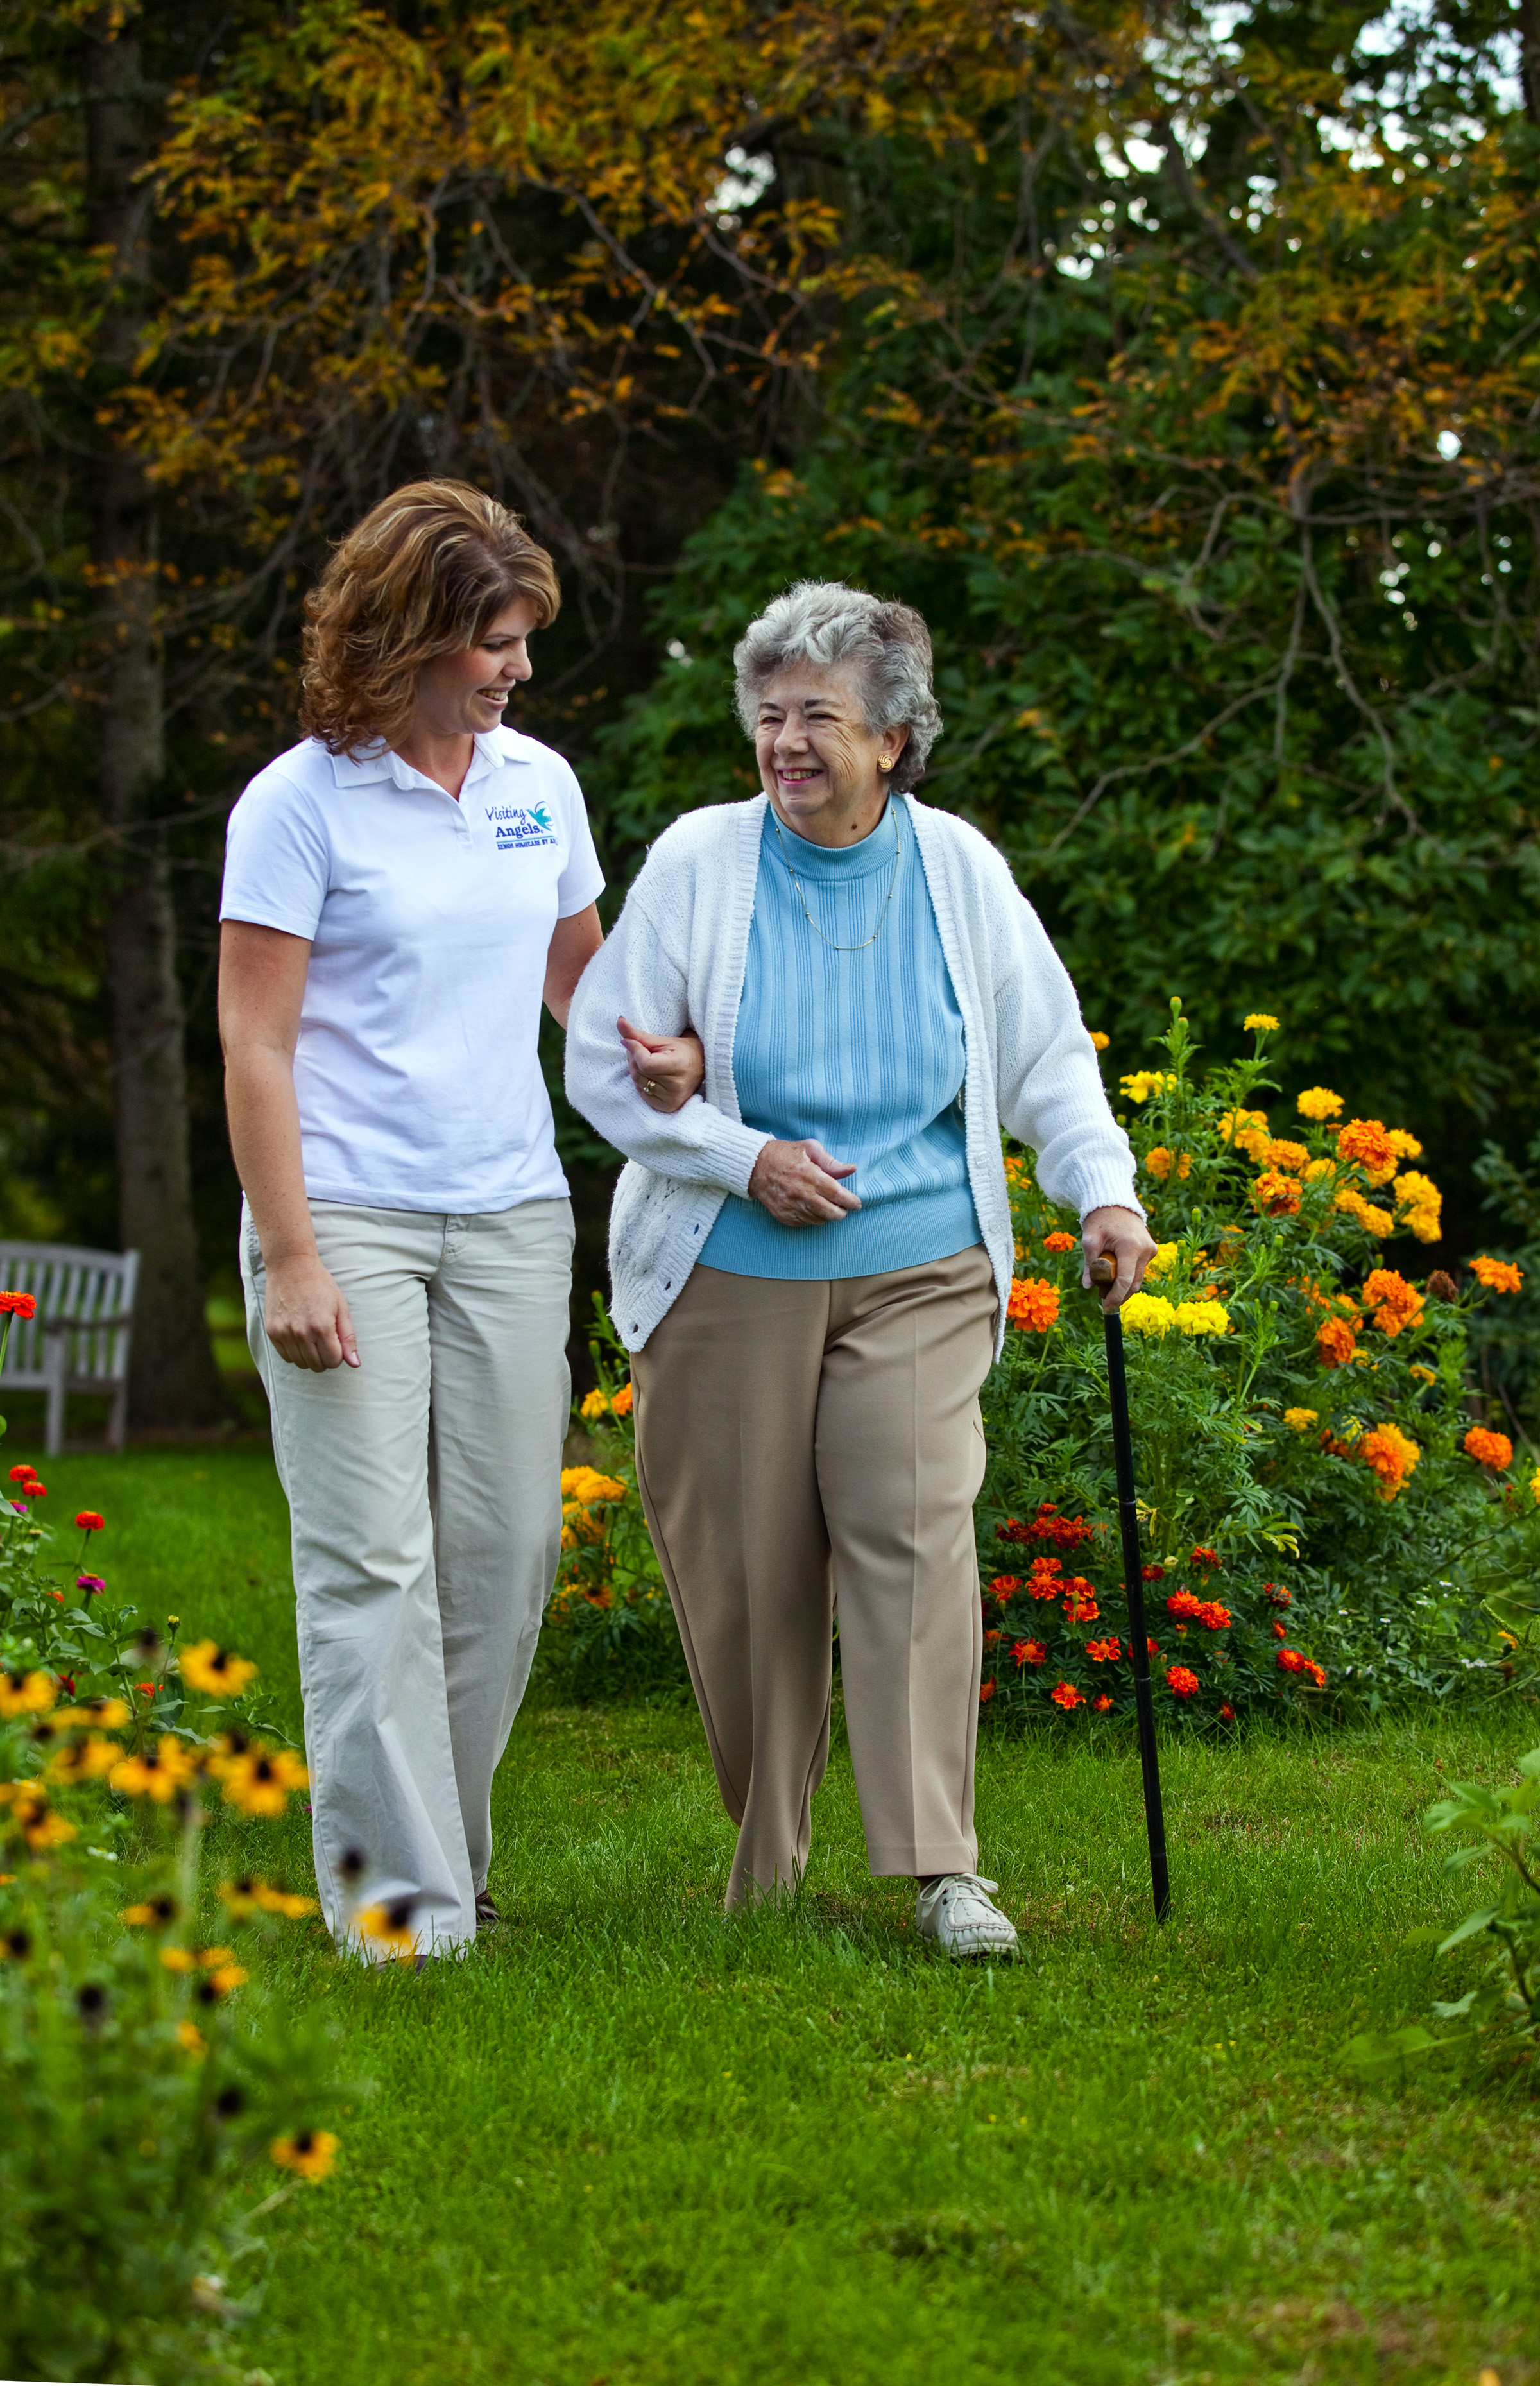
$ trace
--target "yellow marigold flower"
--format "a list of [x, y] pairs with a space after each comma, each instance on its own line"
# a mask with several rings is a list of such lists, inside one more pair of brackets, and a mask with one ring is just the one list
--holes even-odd
[[1517, 1292], [1522, 1287], [1522, 1271], [1515, 1264], [1496, 1260], [1486, 1255], [1480, 1255], [1471, 1262], [1471, 1271], [1485, 1288], [1492, 1291]]
[[161, 1735], [157, 1749], [142, 1756], [131, 1752], [114, 1764], [108, 1776], [110, 1785], [131, 1798], [147, 1795], [156, 1802], [168, 1803], [197, 1770], [199, 1760], [195, 1752], [173, 1735]]
[[1426, 1175], [1415, 1171], [1407, 1171], [1396, 1176], [1393, 1185], [1398, 1214], [1403, 1211], [1407, 1213], [1403, 1222], [1418, 1239], [1427, 1242], [1440, 1240], [1442, 1196], [1438, 1188]]
[[1283, 1422], [1296, 1433], [1304, 1433], [1318, 1421], [1319, 1413], [1312, 1409], [1302, 1407], [1289, 1407], [1283, 1413]]
[[207, 1695], [238, 1696], [258, 1671], [256, 1664], [223, 1650], [210, 1638], [182, 1648], [179, 1661], [182, 1678], [194, 1689]]
[[1226, 1145], [1241, 1150], [1259, 1165], [1264, 1162], [1271, 1140], [1266, 1111], [1239, 1109], [1222, 1113], [1219, 1121], [1219, 1130], [1221, 1141]]
[[610, 1405], [609, 1395], [601, 1388], [596, 1388], [584, 1397], [580, 1405], [580, 1416], [586, 1421], [591, 1421], [608, 1413]]
[[1306, 1182], [1314, 1182], [1333, 1177], [1336, 1174], [1336, 1164], [1334, 1161], [1325, 1158], [1309, 1160], [1302, 1172]]
[[1190, 1174], [1192, 1162], [1190, 1154], [1184, 1152], [1178, 1156], [1162, 1145], [1156, 1145], [1146, 1155], [1142, 1166], [1163, 1184], [1168, 1180], [1174, 1167], [1178, 1181], [1184, 1181]]
[[1247, 1032], [1271, 1032], [1279, 1030], [1280, 1022], [1274, 1015], [1265, 1012], [1253, 1012], [1246, 1015], [1243, 1022], [1243, 1031]]
[[588, 1466], [562, 1470], [560, 1480], [561, 1496], [564, 1501], [572, 1501], [582, 1507], [621, 1501], [628, 1495], [625, 1483]]
[[1091, 1042], [1098, 1053], [1108, 1049], [1110, 1038], [1108, 1035], [1100, 1031], [1089, 1031]]
[[1123, 1076], [1120, 1081], [1121, 1089], [1136, 1104], [1142, 1104], [1153, 1095], [1177, 1083], [1176, 1075], [1172, 1073], [1145, 1070]]
[[207, 2040], [192, 2021], [184, 2019], [178, 2023], [176, 2032], [178, 2041], [186, 2052], [195, 2058], [200, 2058], [207, 2053]]
[[53, 1676], [44, 1671], [35, 1669], [27, 1673], [14, 1672], [0, 1674], [0, 1719], [10, 1719], [22, 1714], [47, 1714], [57, 1703], [57, 1687]]
[[1215, 1300], [1196, 1300], [1178, 1303], [1175, 1310], [1175, 1323], [1179, 1331], [1189, 1337], [1226, 1335], [1231, 1329], [1231, 1321], [1223, 1306]]
[[1168, 1274], [1177, 1260], [1181, 1250], [1180, 1242], [1174, 1240], [1158, 1245], [1156, 1252], [1147, 1264], [1146, 1280], [1158, 1279]]
[[629, 1381], [615, 1393], [612, 1403], [612, 1410], [615, 1416], [623, 1417], [632, 1413], [634, 1394], [632, 1384]]
[[221, 1763], [225, 1800], [248, 1816], [276, 1816], [283, 1813], [289, 1792], [308, 1787], [307, 1768], [289, 1751], [268, 1752], [253, 1751]]
[[1321, 1086], [1305, 1090], [1297, 1099], [1296, 1108], [1300, 1115], [1316, 1122], [1322, 1122], [1339, 1115], [1344, 1107], [1343, 1099], [1335, 1093]]
[[1418, 1463], [1421, 1454], [1420, 1447], [1391, 1422], [1364, 1433], [1357, 1439], [1355, 1454], [1368, 1463], [1379, 1479], [1380, 1497], [1394, 1501], [1404, 1483]]
[[1176, 1307], [1164, 1297], [1138, 1291], [1129, 1296], [1119, 1312], [1125, 1329], [1148, 1337], [1163, 1337], [1177, 1322]]
[[1423, 1147], [1419, 1139], [1405, 1130], [1393, 1129], [1388, 1132], [1388, 1139], [1398, 1159], [1416, 1159], [1421, 1155]]
[[1391, 1213], [1371, 1203], [1355, 1187], [1348, 1186], [1339, 1189], [1333, 1199], [1333, 1208], [1353, 1215], [1369, 1234], [1379, 1237], [1390, 1235], [1394, 1222]]
[[1537, 1469], [1530, 1480], [1531, 1496], [1536, 1505], [1540, 1505], [1540, 1469]]
[[317, 2182], [324, 2179], [332, 2167], [339, 2142], [334, 2133], [324, 2130], [301, 2132], [271, 2141], [269, 2148], [270, 2158], [278, 2166], [293, 2170], [307, 2180]]
[[560, 1540], [560, 1548], [563, 1552], [570, 1552], [578, 1546], [576, 1536], [569, 1525], [564, 1524]]
[[1255, 1181], [1250, 1189], [1250, 1199], [1260, 1213], [1271, 1216], [1287, 1216], [1296, 1214], [1300, 1209], [1302, 1187], [1297, 1177], [1267, 1168]]
[[1268, 1166], [1291, 1174], [1300, 1175], [1310, 1163], [1310, 1156], [1307, 1148], [1295, 1141], [1282, 1138], [1270, 1141], [1266, 1156]]

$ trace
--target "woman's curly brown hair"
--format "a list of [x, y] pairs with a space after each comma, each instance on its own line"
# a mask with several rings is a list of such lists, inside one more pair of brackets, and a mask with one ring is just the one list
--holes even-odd
[[300, 724], [334, 754], [351, 755], [380, 739], [392, 746], [412, 716], [419, 670], [437, 656], [472, 648], [506, 606], [523, 598], [536, 607], [536, 627], [549, 626], [560, 606], [560, 588], [551, 556], [530, 537], [516, 514], [466, 483], [436, 479], [406, 484], [375, 507], [341, 543], [307, 601]]

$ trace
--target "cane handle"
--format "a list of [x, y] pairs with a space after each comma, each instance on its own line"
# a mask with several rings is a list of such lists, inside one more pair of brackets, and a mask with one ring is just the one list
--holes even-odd
[[1116, 1269], [1114, 1262], [1104, 1254], [1091, 1260], [1088, 1271], [1093, 1287], [1102, 1289], [1111, 1286], [1116, 1280]]

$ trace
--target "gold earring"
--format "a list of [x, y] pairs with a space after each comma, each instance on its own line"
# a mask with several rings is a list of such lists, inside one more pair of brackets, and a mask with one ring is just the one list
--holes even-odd
[[894, 761], [883, 758], [879, 763], [880, 770], [885, 772], [890, 771], [894, 766]]

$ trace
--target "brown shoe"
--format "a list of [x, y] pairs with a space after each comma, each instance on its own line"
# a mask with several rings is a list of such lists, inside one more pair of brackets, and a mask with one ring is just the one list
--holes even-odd
[[475, 1902], [475, 1912], [479, 1930], [505, 1927], [506, 1918], [487, 1890], [477, 1894]]

